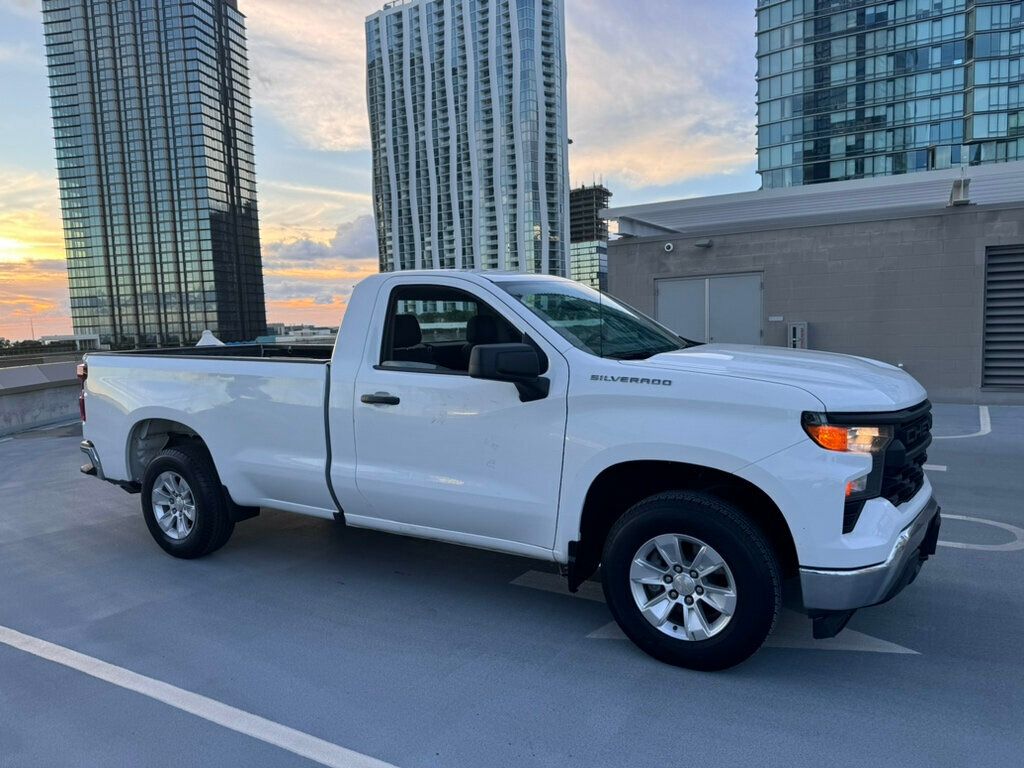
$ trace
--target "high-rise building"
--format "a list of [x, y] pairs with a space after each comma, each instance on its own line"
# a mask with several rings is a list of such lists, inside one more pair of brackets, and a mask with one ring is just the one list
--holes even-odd
[[757, 0], [758, 116], [758, 169], [765, 188], [955, 167], [1024, 158], [1024, 15], [1021, 0]]
[[607, 206], [612, 193], [600, 183], [589, 186], [583, 186], [570, 190], [570, 277], [601, 291], [607, 290], [608, 222], [599, 215]]
[[43, 0], [43, 17], [70, 289], [70, 307], [75, 332], [99, 334], [102, 343], [116, 346], [185, 344], [196, 340], [207, 327], [224, 340], [247, 340], [265, 332], [265, 307], [259, 241], [244, 17], [233, 0]]
[[366, 19], [368, 99], [373, 161], [373, 191], [381, 271], [420, 268], [486, 268], [566, 275], [568, 256], [568, 199], [564, 16], [563, 0], [396, 0]]

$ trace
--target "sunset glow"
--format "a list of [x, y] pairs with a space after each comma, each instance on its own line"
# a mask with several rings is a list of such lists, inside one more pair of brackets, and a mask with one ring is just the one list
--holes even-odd
[[[377, 254], [371, 214], [369, 136], [365, 100], [364, 18], [382, 6], [382, 0], [313, 0], [299, 4], [284, 0], [240, 1], [247, 18], [252, 73], [258, 194], [268, 322], [338, 325], [354, 283], [377, 270]], [[700, 0], [683, 4], [667, 0], [638, 7], [613, 0], [576, 0], [566, 5], [572, 184], [601, 179], [613, 190], [615, 204], [755, 188], [753, 111], [754, 33], [748, 6]], [[0, 103], [19, 106], [3, 114], [4, 140], [0, 148], [0, 337], [11, 339], [71, 332], [63, 240], [38, 3], [0, 0]]]

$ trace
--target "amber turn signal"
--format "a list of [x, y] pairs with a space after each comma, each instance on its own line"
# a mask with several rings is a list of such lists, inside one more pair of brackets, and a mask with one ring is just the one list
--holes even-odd
[[828, 450], [844, 452], [848, 450], [849, 442], [849, 429], [845, 427], [834, 426], [830, 425], [807, 425], [805, 428], [810, 437], [820, 446]]

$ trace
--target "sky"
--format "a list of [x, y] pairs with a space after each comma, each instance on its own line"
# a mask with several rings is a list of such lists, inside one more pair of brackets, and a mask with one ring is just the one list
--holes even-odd
[[[613, 192], [612, 206], [756, 189], [754, 0], [565, 0], [571, 184], [602, 182]], [[354, 283], [377, 270], [376, 241], [372, 215], [369, 134], [365, 98], [364, 18], [380, 8], [384, 0], [238, 0], [247, 22], [253, 103], [257, 185], [268, 322], [339, 324]], [[72, 332], [48, 97], [39, 0], [0, 0], [0, 336], [12, 339]]]

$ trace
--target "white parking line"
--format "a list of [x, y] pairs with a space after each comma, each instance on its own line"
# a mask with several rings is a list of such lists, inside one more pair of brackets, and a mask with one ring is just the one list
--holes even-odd
[[958, 439], [978, 437], [988, 435], [991, 431], [991, 420], [988, 406], [979, 406], [979, 431], [970, 434], [954, 435], [935, 435], [933, 439]]
[[941, 540], [937, 541], [938, 545], [953, 548], [989, 551], [1015, 551], [1024, 549], [1024, 529], [1010, 524], [987, 519], [953, 514], [942, 512], [943, 519], [951, 519], [972, 522], [995, 527], [1008, 531], [1014, 536], [1014, 541], [1002, 544], [978, 544]]
[[946, 472], [948, 468], [947, 465], [929, 464], [924, 464], [923, 467], [926, 471], [942, 472]]
[[133, 672], [61, 646], [0, 626], [0, 643], [80, 672], [124, 689], [137, 693], [226, 728], [259, 740], [317, 763], [334, 768], [396, 768], [389, 764], [209, 698]]
[[[885, 640], [846, 628], [835, 638], [817, 640], [813, 638], [811, 621], [795, 611], [784, 610], [780, 615], [776, 628], [764, 645], [770, 647], [838, 651], [852, 651], [918, 655], [916, 651]], [[511, 584], [569, 596], [573, 596], [597, 602], [604, 602], [603, 590], [597, 583], [590, 581], [583, 584], [575, 595], [567, 591], [564, 579], [556, 574], [531, 570], [513, 580]], [[595, 630], [586, 636], [590, 639], [615, 640], [627, 639], [614, 621]]]

